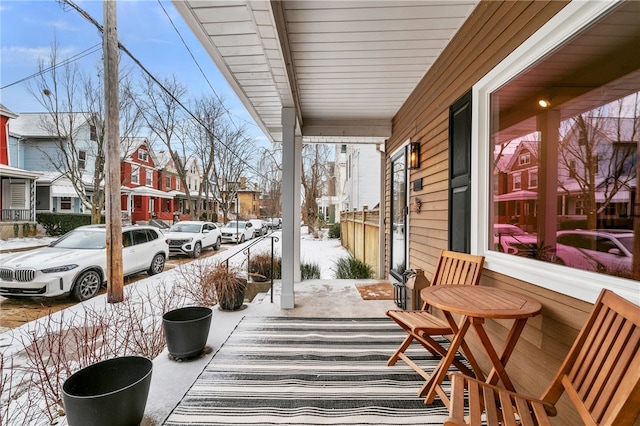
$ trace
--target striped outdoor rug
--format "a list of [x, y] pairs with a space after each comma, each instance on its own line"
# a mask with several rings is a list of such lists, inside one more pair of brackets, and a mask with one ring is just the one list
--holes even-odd
[[[426, 406], [416, 394], [425, 381], [402, 361], [391, 367], [386, 366], [386, 361], [406, 335], [394, 322], [386, 318], [361, 319], [278, 318], [245, 317], [220, 349], [183, 399], [168, 418], [164, 425], [442, 425], [448, 411], [437, 397], [434, 404]], [[417, 343], [407, 353], [420, 365], [432, 371], [439, 359], [432, 357]], [[448, 392], [449, 384], [445, 381], [444, 388]]]

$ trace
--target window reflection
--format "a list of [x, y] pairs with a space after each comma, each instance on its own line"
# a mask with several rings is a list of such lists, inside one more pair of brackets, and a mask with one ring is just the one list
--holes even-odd
[[[640, 254], [634, 255], [634, 224], [638, 230], [640, 218], [633, 215], [634, 202], [640, 202], [636, 189], [640, 132], [640, 61], [624, 56], [625, 51], [640, 51], [640, 20], [629, 20], [629, 14], [640, 17], [640, 2], [626, 2], [583, 32], [491, 95], [491, 114], [493, 150], [492, 236], [490, 249], [506, 253], [621, 277], [639, 279], [640, 270], [634, 273], [634, 262], [640, 262]], [[544, 95], [551, 97], [549, 109], [541, 109], [536, 101]], [[599, 37], [604, 31], [609, 36], [605, 39]], [[607, 69], [598, 65], [607, 62]]]

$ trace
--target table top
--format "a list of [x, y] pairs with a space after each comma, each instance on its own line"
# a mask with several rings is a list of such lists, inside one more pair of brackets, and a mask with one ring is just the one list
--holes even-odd
[[524, 295], [507, 290], [483, 286], [459, 285], [439, 285], [426, 288], [420, 291], [422, 299], [434, 307], [454, 313], [471, 316], [471, 317], [513, 319], [533, 317], [542, 311], [542, 306], [539, 301]]

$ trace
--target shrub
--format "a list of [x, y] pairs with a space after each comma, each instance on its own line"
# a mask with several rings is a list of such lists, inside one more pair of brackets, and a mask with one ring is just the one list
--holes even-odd
[[300, 265], [301, 275], [301, 280], [314, 279], [320, 279], [320, 268], [318, 264], [314, 263], [302, 263], [302, 261]]
[[[45, 230], [48, 236], [56, 236], [63, 235], [72, 230], [80, 226], [91, 224], [91, 216], [86, 214], [60, 213], [37, 213], [36, 218], [37, 222], [41, 224]], [[105, 222], [104, 217], [101, 218], [101, 223]]]
[[270, 280], [273, 276], [273, 279], [281, 279], [281, 258], [274, 255], [273, 262], [273, 267], [274, 271], [272, 274], [272, 258], [270, 253], [259, 253], [251, 256], [249, 263], [249, 275], [255, 280]]
[[335, 223], [330, 226], [328, 234], [329, 238], [340, 238], [341, 234], [341, 230], [340, 223]]
[[368, 279], [373, 277], [373, 272], [370, 266], [363, 262], [352, 257], [344, 257], [336, 260], [335, 279]]

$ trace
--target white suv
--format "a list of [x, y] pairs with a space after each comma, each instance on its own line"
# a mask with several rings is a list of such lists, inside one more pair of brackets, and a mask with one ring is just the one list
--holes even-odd
[[[52, 297], [70, 293], [78, 301], [86, 300], [96, 295], [101, 287], [106, 281], [106, 225], [88, 225], [74, 229], [46, 247], [4, 256], [0, 262], [0, 295], [7, 297], [36, 296]], [[168, 256], [168, 244], [162, 232], [156, 227], [135, 225], [123, 227], [123, 239], [122, 258], [124, 275], [130, 275], [144, 270], [150, 275], [158, 274], [164, 270], [165, 261]]]
[[168, 241], [170, 254], [186, 254], [196, 258], [200, 256], [203, 249], [211, 247], [215, 250], [219, 250], [222, 241], [220, 228], [212, 222], [200, 221], [182, 221], [176, 223], [167, 230], [165, 235]]
[[626, 277], [630, 277], [633, 257], [633, 249], [634, 233], [629, 230], [568, 230], [564, 231], [559, 231], [557, 235], [557, 242], [573, 247], [586, 257], [594, 261], [597, 265], [597, 270], [612, 275]]

